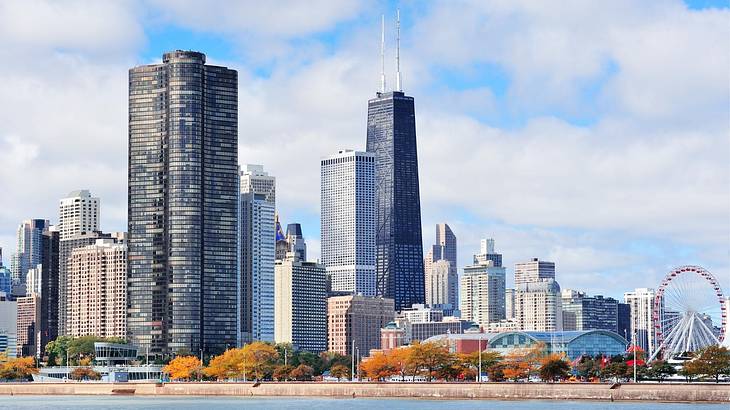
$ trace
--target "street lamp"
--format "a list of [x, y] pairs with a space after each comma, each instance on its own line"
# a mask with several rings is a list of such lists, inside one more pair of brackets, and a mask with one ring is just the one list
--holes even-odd
[[479, 370], [477, 378], [478, 382], [481, 383], [482, 379], [482, 333], [481, 335], [480, 333], [478, 342], [479, 356]]

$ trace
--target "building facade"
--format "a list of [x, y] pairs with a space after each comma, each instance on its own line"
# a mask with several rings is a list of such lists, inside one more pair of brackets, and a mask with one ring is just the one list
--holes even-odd
[[458, 307], [458, 283], [457, 260], [457, 242], [456, 238], [448, 224], [442, 223], [436, 225], [436, 244], [431, 247], [426, 256], [424, 261], [425, 277], [425, 293], [426, 303], [430, 305], [444, 305], [448, 304], [456, 308]]
[[537, 258], [534, 258], [528, 262], [516, 263], [515, 266], [515, 285], [517, 288], [520, 284], [534, 282], [538, 282], [544, 279], [555, 279], [555, 262], [542, 261]]
[[460, 280], [460, 307], [462, 318], [476, 322], [483, 327], [492, 322], [497, 322], [506, 318], [505, 296], [506, 288], [506, 268], [495, 266], [494, 261], [486, 257], [485, 249], [480, 249], [480, 253], [474, 256], [473, 264], [465, 267]]
[[241, 312], [240, 321], [241, 332], [239, 346], [254, 341], [265, 341], [270, 342], [274, 340], [274, 274], [275, 252], [275, 207], [267, 198], [265, 194], [249, 192], [241, 194], [240, 214], [241, 232], [241, 270], [240, 308]]
[[561, 290], [559, 284], [553, 279], [541, 279], [543, 280], [533, 282], [521, 283], [515, 291], [515, 320], [518, 324], [519, 331], [540, 331], [545, 332], [562, 331], [563, 322], [562, 315], [562, 307]]
[[321, 160], [321, 233], [322, 263], [326, 267], [331, 291], [340, 292], [351, 292], [367, 296], [376, 296], [375, 255], [375, 215], [374, 184], [375, 157], [373, 153], [344, 150]]
[[637, 345], [646, 352], [651, 354], [656, 347], [656, 335], [653, 325], [653, 318], [655, 294], [654, 289], [648, 288], [638, 288], [633, 291], [624, 293], [624, 303], [629, 305], [631, 320], [631, 328], [632, 332], [629, 335], [629, 339], [632, 343]]
[[95, 244], [73, 249], [69, 259], [67, 283], [69, 287], [67, 313], [68, 311], [67, 335], [74, 337], [92, 335], [104, 338], [115, 338], [127, 339], [127, 246], [124, 240], [106, 239], [98, 239]]
[[155, 355], [167, 356], [180, 351], [214, 354], [236, 344], [239, 334], [238, 287], [238, 213], [239, 191], [238, 158], [237, 72], [228, 68], [205, 64], [205, 54], [179, 50], [163, 54], [162, 63], [131, 68], [129, 72], [129, 90], [128, 277], [128, 342]]
[[588, 355], [592, 357], [603, 354], [609, 357], [625, 353], [628, 341], [614, 332], [602, 330], [591, 330], [589, 331], [565, 331], [545, 332], [523, 331], [506, 332], [494, 335], [489, 339], [488, 348], [499, 353], [506, 354], [515, 349], [529, 348], [539, 343], [544, 344], [547, 353], [564, 353], [571, 362], [584, 355]]
[[287, 225], [286, 239], [289, 246], [288, 251], [290, 252], [294, 252], [299, 260], [306, 261], [307, 259], [307, 249], [301, 226], [301, 224], [297, 223], [291, 223]]
[[50, 225], [49, 220], [39, 219], [31, 219], [22, 222], [19, 226], [16, 233], [16, 252], [11, 255], [10, 267], [12, 284], [11, 285], [13, 296], [26, 296], [26, 288], [25, 283], [29, 269], [35, 268], [42, 263], [43, 251], [43, 233], [49, 229]]
[[366, 355], [371, 349], [381, 349], [381, 335], [380, 330], [393, 320], [395, 316], [394, 302], [390, 299], [357, 295], [346, 295], [344, 296], [335, 296], [328, 298], [328, 351], [333, 351], [345, 355], [353, 355], [353, 348], [362, 355]]
[[40, 295], [34, 293], [27, 296], [17, 298], [17, 326], [16, 333], [17, 337], [16, 342], [17, 349], [16, 353], [17, 357], [26, 356], [40, 357], [42, 350], [40, 343], [40, 338], [41, 334], [39, 325], [41, 320]]
[[590, 297], [581, 292], [576, 292], [565, 288], [562, 292], [561, 303], [562, 307], [563, 331], [604, 330], [619, 333], [618, 324], [618, 301], [609, 297], [605, 298], [600, 295]]
[[274, 313], [275, 343], [290, 343], [299, 349], [312, 352], [321, 352], [327, 350], [327, 286], [326, 271], [323, 265], [312, 262], [299, 261], [292, 252], [283, 260], [277, 260], [275, 267], [275, 308]]
[[265, 200], [269, 203], [275, 206], [276, 204], [276, 181], [275, 177], [268, 174], [262, 165], [252, 164], [244, 164], [240, 173], [240, 187], [241, 193], [251, 193], [263, 195]]
[[394, 299], [396, 311], [416, 303], [425, 303], [424, 267], [416, 136], [414, 99], [400, 91], [378, 92], [375, 98], [368, 101], [367, 150], [375, 155], [375, 224], [376, 262], [376, 295]]

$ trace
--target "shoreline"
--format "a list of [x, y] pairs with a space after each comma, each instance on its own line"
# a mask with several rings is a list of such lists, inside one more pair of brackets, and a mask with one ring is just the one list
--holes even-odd
[[608, 383], [432, 383], [362, 383], [340, 382], [267, 382], [258, 384], [238, 382], [142, 383], [110, 383], [88, 382], [48, 383], [0, 383], [0, 396], [60, 396], [65, 395], [142, 397], [147, 396], [182, 397], [188, 396], [225, 397], [288, 397], [292, 398], [313, 397], [343, 399], [358, 398], [453, 400], [501, 400], [510, 401], [533, 400], [554, 400], [643, 402], [652, 401], [671, 403], [730, 403], [730, 384], [678, 384], [656, 383], [623, 384], [614, 388]]

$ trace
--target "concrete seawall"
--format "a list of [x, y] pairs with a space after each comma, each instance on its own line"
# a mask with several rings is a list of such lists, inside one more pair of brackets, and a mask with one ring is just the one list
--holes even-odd
[[253, 383], [100, 383], [90, 382], [84, 383], [71, 382], [67, 383], [10, 383], [0, 384], [0, 395], [112, 395], [225, 396], [243, 396], [352, 397], [458, 399], [502, 399], [513, 400], [526, 399], [645, 401], [682, 402], [730, 402], [730, 384], [625, 384], [612, 389], [610, 384], [485, 383], [481, 384], [461, 383], [316, 383], [309, 382], [295, 383], [261, 383], [254, 387]]

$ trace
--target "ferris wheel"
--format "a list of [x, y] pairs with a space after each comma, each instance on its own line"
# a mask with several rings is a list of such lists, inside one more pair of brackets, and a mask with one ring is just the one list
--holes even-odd
[[655, 296], [653, 310], [653, 325], [656, 336], [657, 348], [652, 354], [651, 359], [662, 353], [665, 359], [687, 352], [694, 352], [708, 346], [722, 342], [727, 322], [727, 306], [719, 283], [710, 272], [699, 266], [681, 266], [670, 271], [662, 281]]

